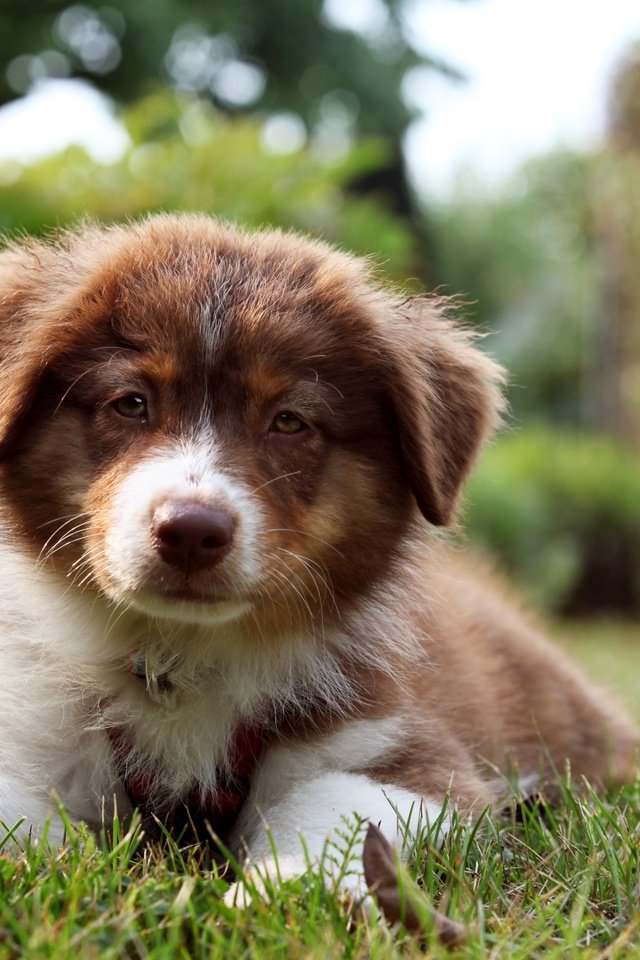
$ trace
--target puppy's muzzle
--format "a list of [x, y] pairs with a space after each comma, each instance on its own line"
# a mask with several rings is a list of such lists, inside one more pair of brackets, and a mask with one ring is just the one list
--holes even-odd
[[233, 517], [223, 508], [190, 500], [169, 500], [159, 506], [153, 514], [151, 529], [154, 545], [162, 560], [187, 574], [213, 567], [219, 563], [228, 552], [233, 540], [235, 525]]

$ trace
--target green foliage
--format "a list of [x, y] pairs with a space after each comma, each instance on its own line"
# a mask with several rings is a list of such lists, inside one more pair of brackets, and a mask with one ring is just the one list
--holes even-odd
[[401, 221], [374, 199], [350, 193], [347, 184], [384, 160], [387, 148], [379, 141], [363, 141], [339, 161], [307, 149], [284, 155], [268, 153], [261, 146], [261, 125], [255, 121], [225, 118], [199, 99], [162, 92], [148, 97], [124, 111], [123, 116], [132, 144], [120, 162], [102, 166], [76, 147], [22, 169], [10, 164], [0, 168], [0, 227], [4, 232], [27, 231], [34, 234], [55, 226], [68, 225], [87, 215], [106, 221], [120, 220], [154, 211], [184, 210], [203, 211], [250, 226], [269, 225], [300, 230], [338, 244], [363, 255], [374, 253], [399, 278], [413, 274], [414, 240]]
[[[334, 155], [343, 155], [363, 137], [383, 138], [390, 149], [367, 166], [368, 177], [355, 176], [352, 191], [379, 199], [403, 219], [416, 244], [424, 246], [424, 230], [418, 220], [414, 195], [407, 181], [402, 158], [402, 138], [416, 111], [406, 103], [401, 92], [406, 73], [413, 68], [449, 72], [446, 67], [417, 52], [404, 31], [399, 0], [376, 0], [368, 23], [356, 30], [340, 25], [340, 6], [321, 0], [217, 0], [214, 4], [201, 0], [80, 0], [2, 0], [0, 10], [0, 104], [29, 91], [38, 81], [49, 78], [82, 77], [123, 106], [168, 87], [182, 95], [199, 97], [225, 115], [272, 119], [271, 135], [276, 136], [274, 124], [287, 124], [292, 136]], [[352, 218], [355, 248], [360, 249], [363, 233], [376, 237], [375, 210]], [[419, 274], [425, 256], [418, 256], [410, 274]]]
[[592, 411], [584, 400], [594, 353], [593, 335], [604, 304], [601, 287], [603, 265], [595, 249], [591, 202], [597, 172], [591, 159], [563, 151], [526, 164], [508, 187], [495, 196], [461, 187], [455, 200], [429, 213], [435, 260], [433, 271], [448, 291], [464, 294], [469, 301], [472, 318], [491, 333], [488, 347], [504, 362], [511, 374], [510, 402], [517, 416], [541, 415], [568, 425], [585, 425]]
[[591, 612], [613, 609], [632, 614], [640, 613], [640, 466], [636, 457], [605, 438], [539, 429], [524, 430], [504, 437], [490, 447], [471, 482], [468, 498], [467, 525], [473, 542], [489, 547], [506, 569], [537, 602], [555, 611]]
[[412, 115], [401, 98], [400, 88], [405, 71], [412, 66], [429, 62], [414, 51], [400, 29], [396, 1], [380, 0], [383, 21], [368, 39], [351, 31], [336, 29], [325, 15], [322, 0], [218, 0], [212, 4], [200, 0], [111, 0], [107, 5], [97, 0], [70, 3], [66, 0], [4, 0], [0, 8], [0, 63], [9, 64], [9, 71], [0, 73], [0, 102], [23, 92], [37, 77], [68, 75], [84, 77], [122, 103], [138, 98], [161, 84], [173, 83], [177, 88], [201, 93], [226, 110], [292, 110], [304, 118], [311, 129], [331, 117], [334, 121], [348, 114], [347, 121], [363, 134], [389, 135], [398, 140]]
[[[243, 910], [227, 907], [220, 898], [227, 884], [217, 870], [208, 868], [202, 847], [179, 850], [175, 844], [137, 850], [135, 830], [101, 845], [86, 833], [76, 836], [60, 852], [31, 844], [21, 854], [7, 844], [0, 855], [0, 959], [63, 960], [146, 958], [153, 960], [242, 957], [257, 960], [339, 960], [398, 960], [425, 957], [425, 945], [398, 927], [391, 929], [374, 913], [365, 914], [332, 892], [330, 880], [317, 872], [279, 886], [268, 885], [266, 896]], [[611, 800], [579, 795], [563, 784], [561, 807], [516, 806], [497, 824], [485, 818], [472, 827], [452, 816], [452, 826], [440, 849], [436, 849], [427, 830], [419, 833], [409, 857], [410, 873], [419, 881], [429, 900], [468, 928], [468, 944], [453, 952], [440, 945], [430, 929], [424, 931], [429, 956], [437, 960], [454, 957], [569, 958], [631, 957], [638, 930], [637, 885], [639, 867], [640, 783]]]

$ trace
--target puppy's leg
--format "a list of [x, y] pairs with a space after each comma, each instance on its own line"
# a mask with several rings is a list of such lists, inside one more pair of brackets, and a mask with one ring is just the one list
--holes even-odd
[[[67, 824], [85, 823], [93, 832], [98, 832], [105, 821], [108, 825], [116, 814], [125, 819], [131, 814], [131, 806], [123, 786], [112, 771], [112, 747], [105, 734], [98, 731], [75, 741], [75, 754], [71, 751], [66, 734], [58, 728], [59, 738], [46, 743], [46, 762], [40, 757], [40, 763], [20, 764], [21, 755], [18, 748], [1, 760], [6, 772], [0, 773], [0, 843], [4, 835], [2, 825], [19, 841], [29, 837], [39, 839], [46, 835], [50, 846], [60, 846], [67, 838]], [[60, 803], [64, 809], [64, 817], [60, 815]]]
[[18, 842], [30, 838], [38, 839], [43, 836], [46, 823], [46, 833], [49, 843], [53, 845], [62, 845], [65, 838], [65, 827], [52, 798], [42, 791], [35, 791], [23, 782], [4, 774], [0, 780], [0, 844], [9, 831]]
[[[385, 745], [385, 731], [378, 722], [361, 721], [312, 745], [279, 745], [268, 751], [235, 831], [235, 847], [245, 859], [247, 879], [261, 889], [265, 875], [274, 882], [302, 875], [311, 867], [322, 866], [324, 873], [333, 879], [337, 886], [359, 897], [366, 894], [362, 863], [362, 850], [367, 820], [378, 825], [384, 834], [400, 848], [423, 824], [441, 822], [443, 802], [391, 784], [378, 783], [359, 771], [373, 759], [374, 743]], [[251, 895], [237, 885], [228, 892], [228, 902], [245, 902]]]
[[[260, 888], [265, 877], [277, 882], [305, 874], [308, 868], [321, 865], [326, 876], [332, 878], [338, 888], [359, 898], [366, 894], [362, 863], [362, 851], [367, 821], [372, 822], [401, 849], [404, 841], [417, 831], [419, 823], [434, 823], [442, 814], [442, 805], [395, 786], [379, 784], [362, 775], [333, 771], [292, 786], [283, 797], [273, 803], [253, 809], [252, 815], [245, 817], [240, 839], [246, 857], [249, 880]], [[232, 902], [236, 902], [237, 890], [227, 897]], [[241, 902], [247, 898], [240, 895]]]

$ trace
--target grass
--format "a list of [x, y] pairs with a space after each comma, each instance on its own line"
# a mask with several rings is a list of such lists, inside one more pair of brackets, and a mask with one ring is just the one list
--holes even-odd
[[[61, 851], [51, 850], [43, 843], [17, 853], [6, 845], [0, 852], [0, 960], [19, 957], [76, 960], [87, 958], [228, 958], [324, 960], [341, 957], [377, 960], [425, 956], [459, 958], [593, 958], [615, 960], [640, 956], [640, 784], [608, 799], [565, 789], [564, 803], [556, 808], [515, 806], [498, 824], [485, 818], [478, 829], [455, 823], [441, 850], [435, 851], [425, 838], [416, 844], [408, 867], [432, 903], [468, 927], [468, 943], [451, 951], [438, 944], [427, 923], [422, 941], [339, 900], [316, 874], [288, 883], [243, 911], [227, 907], [220, 898], [226, 887], [224, 876], [206, 866], [200, 849], [181, 850], [171, 843], [142, 852], [135, 829], [108, 842], [80, 833]], [[634, 632], [601, 625], [582, 632], [573, 627], [567, 634], [569, 646], [580, 649], [600, 680], [607, 679], [602, 663], [603, 650], [618, 650], [623, 665], [623, 686], [638, 713], [638, 665], [640, 649]]]

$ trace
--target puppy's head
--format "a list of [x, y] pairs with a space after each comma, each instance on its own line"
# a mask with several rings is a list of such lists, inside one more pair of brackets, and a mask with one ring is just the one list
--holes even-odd
[[385, 573], [418, 507], [432, 525], [450, 521], [461, 485], [500, 408], [500, 369], [475, 349], [433, 301], [404, 302], [370, 284], [364, 264], [320, 244], [277, 233], [245, 234], [198, 217], [156, 217], [135, 226], [81, 229], [51, 242], [16, 246], [0, 254], [0, 452], [4, 495], [13, 529], [49, 564], [82, 585], [155, 616], [191, 621], [218, 622], [268, 610], [283, 623], [341, 606]]

